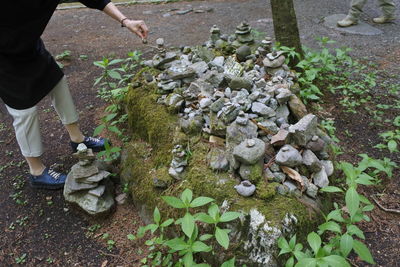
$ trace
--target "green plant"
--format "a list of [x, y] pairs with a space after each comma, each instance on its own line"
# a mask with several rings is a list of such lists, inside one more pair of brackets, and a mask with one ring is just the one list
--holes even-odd
[[73, 53], [69, 50], [64, 50], [63, 52], [55, 56], [55, 59], [58, 60], [70, 60], [71, 58], [71, 54]]
[[329, 135], [332, 139], [333, 141], [337, 143], [341, 141], [335, 136], [336, 128], [334, 125], [334, 123], [335, 123], [333, 119], [325, 119], [327, 120], [322, 120], [321, 123], [322, 127], [327, 131]]
[[20, 256], [15, 258], [15, 262], [18, 264], [22, 264], [26, 263], [27, 255], [25, 252], [24, 254], [23, 254]]
[[[213, 198], [203, 197], [198, 197], [193, 200], [193, 192], [189, 189], [185, 189], [179, 198], [171, 196], [166, 196], [160, 197], [170, 206], [177, 209], [181, 209], [185, 211], [184, 216], [177, 219], [169, 218], [162, 222], [160, 212], [156, 206], [153, 215], [153, 219], [154, 223], [140, 228], [138, 232], [138, 237], [143, 237], [146, 231], [150, 231], [153, 237], [147, 240], [146, 244], [151, 252], [147, 258], [143, 259], [142, 263], [148, 263], [151, 261], [152, 266], [210, 266], [204, 263], [198, 265], [196, 256], [200, 253], [212, 253], [214, 249], [212, 239], [225, 249], [229, 248], [229, 238], [228, 234], [231, 230], [222, 228], [220, 224], [236, 220], [241, 214], [237, 212], [221, 212], [218, 206], [214, 202]], [[178, 225], [178, 236], [172, 239], [168, 239], [165, 234], [167, 228], [173, 227], [173, 224]], [[208, 212], [191, 213], [193, 209], [201, 207], [208, 204]], [[234, 266], [234, 258], [221, 265], [224, 266]], [[202, 234], [199, 231], [210, 230], [211, 227], [211, 232]], [[202, 230], [198, 227], [203, 225]], [[208, 225], [209, 227], [203, 226]]]
[[114, 240], [110, 239], [107, 241], [107, 248], [110, 252], [115, 246], [116, 242]]
[[398, 145], [398, 144], [400, 141], [400, 129], [396, 129], [396, 130], [384, 132], [385, 133], [380, 133], [379, 136], [384, 139], [385, 144], [378, 144], [374, 146], [376, 148], [383, 149], [387, 149], [391, 152], [389, 153], [398, 152], [399, 152]]
[[[374, 159], [365, 154], [361, 154], [362, 159], [356, 167], [350, 163], [342, 162], [338, 166], [343, 172], [345, 176], [346, 192], [341, 188], [334, 186], [327, 186], [320, 191], [331, 193], [344, 193], [344, 207], [339, 207], [338, 203], [334, 203], [334, 209], [328, 215], [324, 216], [325, 222], [318, 227], [318, 231], [309, 233], [307, 237], [308, 247], [312, 249], [305, 249], [301, 243], [296, 243], [296, 236], [292, 237], [289, 242], [282, 236], [277, 243], [280, 249], [280, 255], [289, 254], [290, 256], [286, 262], [285, 266], [329, 266], [333, 267], [340, 266], [350, 266], [347, 260], [347, 258], [352, 250], [363, 260], [374, 265], [374, 261], [370, 252], [366, 245], [359, 240], [365, 239], [363, 232], [356, 225], [358, 222], [370, 220], [366, 212], [371, 211], [374, 207], [370, 201], [365, 197], [357, 192], [357, 185], [372, 185], [377, 183], [379, 173], [385, 173], [388, 177], [392, 177], [392, 171], [395, 166], [395, 164], [387, 159], [381, 160]], [[324, 234], [328, 231], [329, 235]]]
[[[140, 52], [135, 51], [133, 52], [129, 52], [127, 58], [123, 59], [113, 59], [103, 58], [103, 60], [94, 62], [94, 64], [102, 69], [102, 75], [96, 79], [94, 86], [99, 85], [98, 95], [111, 104], [104, 110], [108, 113], [101, 119], [101, 123], [94, 131], [94, 135], [97, 136], [106, 130], [115, 134], [122, 140], [126, 139], [123, 134], [123, 130], [120, 130], [119, 125], [127, 121], [127, 114], [123, 114], [123, 108], [121, 104], [128, 90], [132, 78], [136, 69], [140, 62]], [[108, 142], [105, 146], [106, 150], [98, 153], [98, 157], [103, 157], [107, 161], [113, 160], [119, 157], [121, 148], [120, 147], [112, 146]]]
[[50, 257], [49, 256], [46, 260], [47, 263], [51, 264], [55, 262], [56, 261], [52, 258]]

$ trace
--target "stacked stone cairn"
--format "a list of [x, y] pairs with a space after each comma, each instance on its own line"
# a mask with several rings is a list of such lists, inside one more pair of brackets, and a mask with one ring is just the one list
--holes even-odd
[[85, 211], [91, 215], [95, 215], [106, 214], [113, 207], [114, 203], [113, 192], [112, 194], [113, 183], [108, 179], [110, 173], [106, 171], [100, 171], [96, 165], [95, 160], [95, 156], [90, 148], [89, 150], [84, 144], [78, 144], [77, 152], [73, 155], [80, 161], [77, 164], [73, 165], [71, 170], [67, 177], [67, 178], [64, 188], [64, 197], [68, 202], [75, 203]]
[[[201, 134], [212, 142], [224, 145], [212, 146], [207, 158], [210, 168], [217, 172], [229, 171], [241, 178], [241, 182], [235, 187], [238, 193], [248, 197], [257, 191], [257, 185], [262, 181], [266, 181], [279, 183], [276, 189], [279, 194], [305, 194], [312, 198], [316, 198], [318, 189], [329, 185], [329, 176], [333, 174], [333, 164], [329, 159], [328, 148], [331, 140], [319, 127], [317, 117], [308, 113], [303, 103], [296, 95], [299, 91], [296, 73], [290, 70], [285, 63], [286, 58], [282, 51], [273, 51], [271, 38], [267, 37], [260, 42], [255, 41], [251, 33], [251, 27], [246, 23], [242, 23], [237, 28], [235, 35], [223, 35], [215, 24], [210, 31], [212, 38], [200, 47], [182, 47], [180, 51], [158, 53], [152, 60], [146, 61], [145, 65], [162, 70], [161, 74], [148, 80], [157, 84], [159, 96], [158, 102], [167, 106], [170, 111], [178, 113], [180, 117], [180, 127], [183, 132], [189, 135]], [[176, 179], [184, 179], [184, 168], [187, 164], [182, 145], [173, 150], [173, 157], [169, 174]], [[164, 41], [158, 39], [159, 50]]]

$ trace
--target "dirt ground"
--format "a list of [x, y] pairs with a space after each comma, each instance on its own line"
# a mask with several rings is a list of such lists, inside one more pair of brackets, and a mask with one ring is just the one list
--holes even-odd
[[[11, 117], [0, 115], [0, 188], [0, 266], [13, 266], [19, 264], [25, 266], [140, 266], [139, 262], [145, 253], [142, 243], [129, 241], [125, 235], [135, 232], [142, 223], [132, 203], [118, 206], [115, 213], [105, 220], [98, 220], [88, 217], [64, 201], [61, 191], [32, 190], [26, 183], [27, 167], [20, 155], [13, 133]], [[105, 104], [97, 95], [92, 83], [101, 71], [91, 63], [105, 56], [124, 57], [128, 51], [141, 50], [148, 57], [154, 49], [149, 46], [145, 46], [125, 29], [99, 12], [87, 9], [56, 11], [43, 37], [48, 49], [56, 56], [66, 50], [72, 51], [72, 60], [66, 63], [64, 69], [81, 116], [81, 126], [86, 135], [91, 135], [98, 122], [98, 118]], [[212, 1], [197, 1], [155, 5], [138, 5], [120, 8], [130, 18], [145, 19], [151, 30], [149, 41], [150, 45], [159, 37], [164, 37], [168, 46], [199, 45], [208, 39], [210, 26], [217, 24], [224, 33], [231, 33], [242, 20], [247, 20], [255, 29], [273, 35], [272, 18], [268, 2], [261, 0], [216, 0]], [[296, 5], [299, 25], [303, 43], [308, 46], [315, 46], [313, 39], [318, 36], [327, 36], [341, 44], [353, 48], [352, 56], [374, 62], [391, 74], [388, 78], [392, 83], [399, 83], [400, 33], [398, 23], [379, 26], [385, 33], [375, 37], [346, 35], [324, 27], [321, 22], [322, 18], [332, 13], [346, 13], [348, 4], [345, 0], [336, 1], [322, 0], [306, 0]], [[341, 110], [336, 96], [327, 94], [323, 106], [328, 113], [323, 115], [335, 118], [337, 135], [346, 154], [340, 160], [354, 160], [357, 154], [366, 153], [375, 158], [390, 157], [399, 164], [398, 154], [384, 153], [371, 147], [380, 141], [377, 135], [383, 129], [369, 124], [372, 120], [370, 116], [361, 112], [354, 114], [345, 113]], [[379, 266], [400, 266], [400, 234], [399, 215], [388, 213], [376, 208], [370, 215], [372, 222], [362, 225], [367, 237], [366, 242]], [[46, 152], [43, 158], [48, 165], [55, 165], [60, 171], [67, 171], [75, 162], [70, 153], [68, 136], [51, 107], [47, 98], [39, 104], [43, 138]], [[365, 189], [367, 196], [378, 195], [380, 203], [387, 208], [400, 209], [399, 172], [390, 180], [384, 180], [382, 185]], [[184, 10], [192, 7], [212, 11], [197, 14], [175, 15], [176, 9]], [[364, 19], [369, 19], [378, 13], [370, 2], [365, 9]], [[386, 111], [389, 117], [399, 113], [399, 109]], [[354, 259], [355, 267], [366, 265]], [[116, 241], [114, 246], [106, 245], [109, 240]]]

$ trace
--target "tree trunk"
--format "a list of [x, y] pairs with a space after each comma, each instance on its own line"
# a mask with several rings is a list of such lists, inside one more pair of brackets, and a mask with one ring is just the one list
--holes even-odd
[[[283, 46], [294, 47], [296, 51], [302, 56], [303, 55], [297, 22], [297, 20], [293, 2], [293, 0], [271, 0], [271, 6], [273, 18], [274, 29], [276, 41], [280, 43]], [[295, 66], [298, 62], [293, 62]]]

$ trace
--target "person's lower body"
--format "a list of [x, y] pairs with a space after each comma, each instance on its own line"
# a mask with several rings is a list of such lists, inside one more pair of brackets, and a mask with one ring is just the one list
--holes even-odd
[[[22, 110], [16, 110], [6, 105], [8, 111], [14, 120], [13, 125], [15, 130], [16, 138], [22, 154], [26, 159], [29, 166], [31, 175], [30, 178], [32, 186], [53, 189], [61, 188], [65, 181], [66, 175], [60, 174], [46, 167], [40, 158], [44, 151], [40, 131], [40, 127], [37, 110], [37, 106]], [[64, 76], [49, 94], [52, 104], [59, 116], [62, 123], [68, 132], [71, 140], [71, 144], [77, 144], [86, 140], [77, 123], [79, 118], [65, 77]], [[98, 139], [97, 146], [101, 145], [102, 140]]]
[[[348, 15], [344, 19], [337, 22], [338, 27], [347, 27], [358, 24], [359, 19], [363, 9], [367, 1], [368, 0], [352, 0], [350, 9]], [[384, 16], [372, 19], [376, 23], [384, 23], [393, 21], [395, 18], [395, 6], [393, 0], [377, 0]]]

